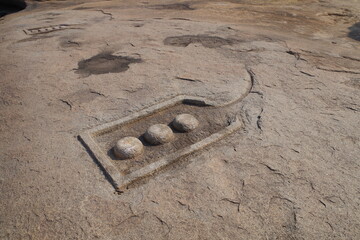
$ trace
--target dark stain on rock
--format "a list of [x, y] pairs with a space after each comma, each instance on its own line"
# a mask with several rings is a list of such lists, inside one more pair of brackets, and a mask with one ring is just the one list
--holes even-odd
[[123, 72], [129, 69], [129, 64], [135, 63], [139, 63], [143, 60], [125, 56], [116, 56], [109, 53], [101, 53], [88, 59], [86, 59], [78, 62], [78, 68], [75, 73], [86, 75], [90, 75], [92, 74], [99, 75], [97, 74], [116, 73]]
[[350, 32], [348, 33], [348, 37], [349, 37], [357, 41], [360, 41], [360, 22], [359, 22], [355, 24], [350, 27], [349, 28]]
[[94, 8], [91, 7], [75, 7], [77, 8], [73, 8], [73, 10], [89, 10]]
[[167, 45], [182, 47], [187, 47], [189, 44], [194, 43], [201, 43], [204, 47], [211, 48], [215, 48], [220, 47], [224, 45], [231, 45], [235, 44], [239, 42], [239, 40], [231, 39], [227, 39], [215, 36], [201, 35], [185, 35], [181, 36], [168, 37], [164, 40], [164, 44]]
[[360, 89], [360, 78], [351, 78], [349, 82], [348, 80], [345, 84], [351, 87], [358, 89]]
[[189, 5], [190, 4], [184, 3], [175, 3], [173, 4], [156, 5], [148, 6], [147, 8], [159, 10], [196, 10]]

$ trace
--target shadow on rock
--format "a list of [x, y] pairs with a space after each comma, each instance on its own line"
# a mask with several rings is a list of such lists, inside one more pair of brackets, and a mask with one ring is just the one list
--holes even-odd
[[24, 0], [0, 0], [0, 17], [2, 17], [8, 14], [14, 13], [22, 10], [26, 8], [27, 5], [26, 4]]

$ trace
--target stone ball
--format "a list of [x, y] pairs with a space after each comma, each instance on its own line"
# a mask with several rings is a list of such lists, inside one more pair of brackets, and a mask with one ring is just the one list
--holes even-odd
[[156, 145], [167, 143], [173, 140], [174, 138], [174, 136], [173, 132], [171, 128], [164, 124], [155, 124], [148, 128], [144, 135], [145, 140], [151, 144]]
[[181, 115], [177, 115], [173, 121], [173, 127], [177, 130], [181, 132], [189, 132], [193, 130], [198, 127], [199, 123], [199, 121], [193, 116], [189, 114], [179, 114]]
[[138, 138], [132, 137], [125, 137], [117, 141], [116, 145], [114, 147], [114, 153], [116, 157], [124, 160], [125, 159], [129, 159], [134, 158], [142, 154], [144, 148], [142, 143]]

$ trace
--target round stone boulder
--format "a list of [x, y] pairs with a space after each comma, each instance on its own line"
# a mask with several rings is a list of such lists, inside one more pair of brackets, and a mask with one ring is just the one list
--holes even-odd
[[189, 114], [181, 114], [176, 116], [172, 123], [173, 127], [177, 130], [181, 132], [189, 132], [193, 130], [199, 126], [199, 121], [193, 116]]
[[114, 153], [116, 157], [123, 160], [128, 159], [134, 158], [142, 154], [144, 148], [142, 142], [138, 139], [134, 137], [125, 137], [117, 141], [116, 145], [114, 147]]
[[144, 135], [145, 140], [151, 144], [156, 145], [167, 143], [173, 140], [174, 138], [174, 136], [173, 132], [171, 128], [164, 124], [155, 124], [148, 128]]

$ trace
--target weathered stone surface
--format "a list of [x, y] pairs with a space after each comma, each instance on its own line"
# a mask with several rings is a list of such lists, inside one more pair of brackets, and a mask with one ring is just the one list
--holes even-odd
[[174, 135], [173, 132], [170, 127], [164, 124], [155, 124], [148, 128], [144, 135], [145, 140], [151, 144], [157, 145], [167, 143], [174, 139]]
[[177, 130], [181, 132], [189, 132], [193, 130], [199, 126], [199, 122], [193, 115], [189, 114], [181, 114], [176, 116], [172, 123], [173, 127]]
[[143, 146], [142, 142], [138, 139], [134, 137], [124, 137], [118, 141], [114, 147], [114, 155], [120, 159], [129, 159], [134, 158], [142, 154], [143, 150]]
[[[163, 3], [154, 0], [128, 1], [73, 0], [69, 1], [39, 1], [25, 10], [0, 18], [0, 217], [0, 239], [172, 239], [360, 239], [359, 185], [360, 124], [359, 63], [360, 55], [358, 29], [360, 2], [355, 0], [236, 0], [188, 1], [191, 11], [146, 8]], [[118, 195], [94, 160], [75, 136], [85, 130], [126, 116], [180, 94], [205, 97], [221, 102], [227, 102], [242, 96], [242, 100], [229, 107], [229, 123], [235, 115], [244, 121], [244, 129], [189, 158], [186, 163], [173, 166]], [[141, 63], [129, 64], [127, 71], [85, 75], [77, 73], [78, 63], [104, 52], [112, 55], [142, 59]], [[70, 24], [68, 29], [28, 36], [23, 29]], [[142, 133], [153, 124], [171, 122], [176, 114], [163, 122], [152, 122], [138, 131]], [[102, 66], [107, 69], [115, 63], [105, 59]], [[173, 45], [163, 44], [171, 36]], [[245, 76], [252, 75], [251, 85]], [[170, 146], [172, 143], [148, 148]], [[187, 36], [205, 36], [194, 39]], [[105, 147], [111, 151], [113, 144]], [[212, 117], [218, 119], [216, 112]]]

